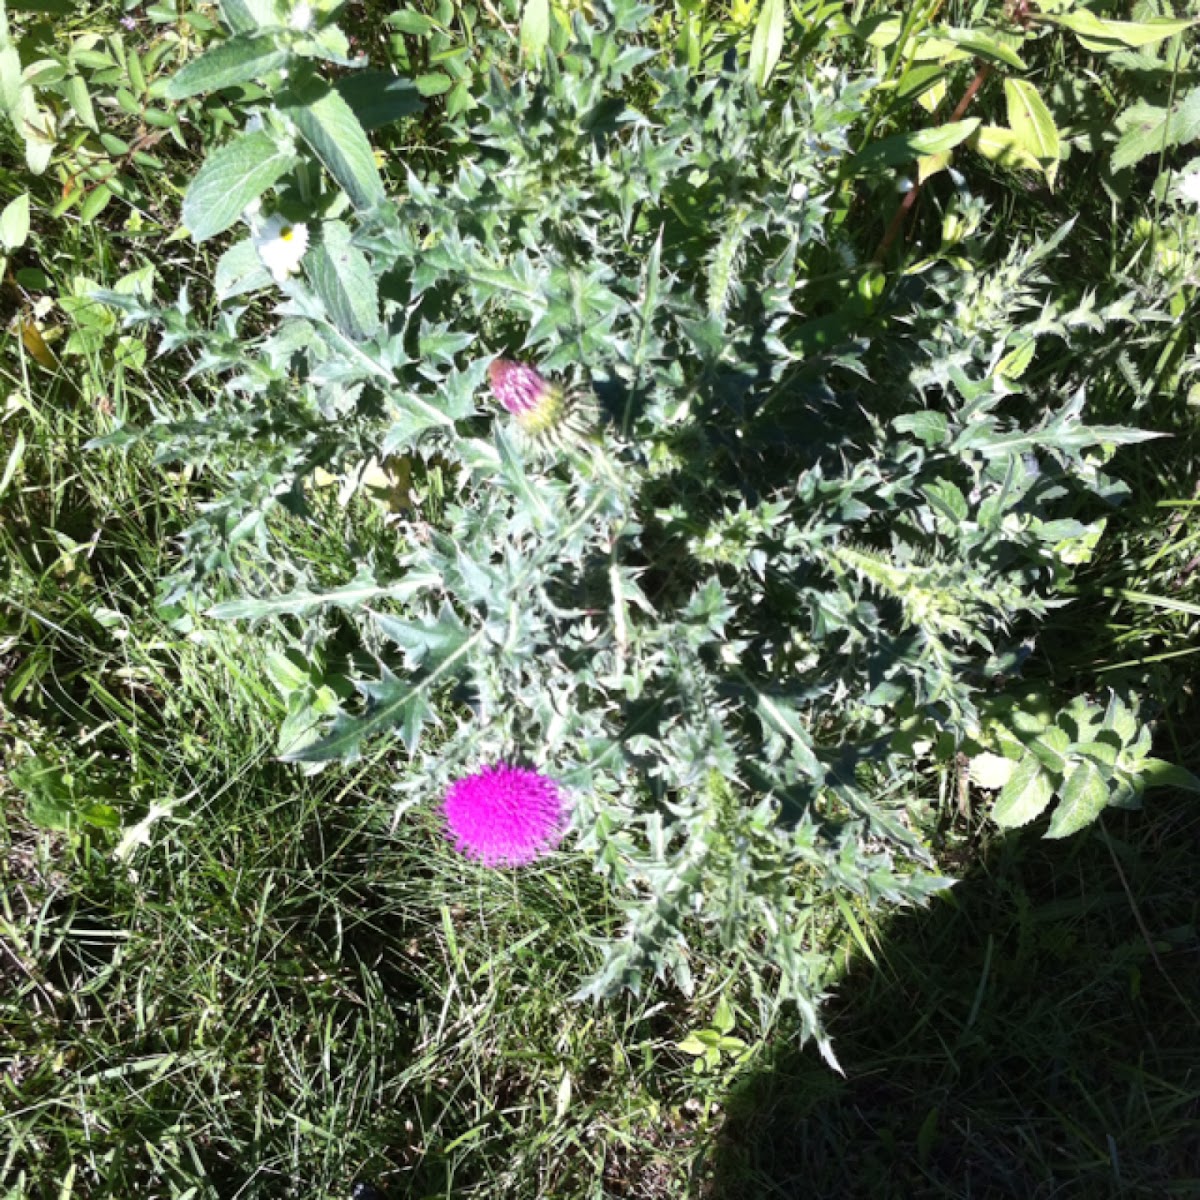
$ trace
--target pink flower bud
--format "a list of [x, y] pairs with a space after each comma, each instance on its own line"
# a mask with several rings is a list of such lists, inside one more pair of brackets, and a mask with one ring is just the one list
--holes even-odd
[[536, 369], [528, 365], [505, 359], [497, 359], [489, 366], [489, 378], [494, 394], [501, 404], [516, 420], [523, 431], [533, 437], [547, 432], [559, 422], [563, 411], [563, 394], [561, 388], [546, 381]]

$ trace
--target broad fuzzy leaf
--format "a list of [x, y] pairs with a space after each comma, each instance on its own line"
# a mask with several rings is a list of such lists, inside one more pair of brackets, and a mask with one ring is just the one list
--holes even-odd
[[268, 35], [240, 34], [218, 44], [187, 64], [172, 77], [167, 86], [167, 96], [173, 99], [183, 99], [190, 96], [252, 81], [286, 65], [291, 55], [286, 50], [279, 48], [274, 38]]
[[281, 146], [265, 131], [258, 131], [240, 135], [208, 157], [185, 193], [183, 208], [183, 222], [196, 242], [207, 240], [232, 226], [250, 205], [293, 166], [295, 158], [290, 148]]
[[1053, 796], [1055, 787], [1053, 778], [1046, 773], [1035, 755], [1027, 754], [1019, 763], [1002, 790], [992, 810], [992, 820], [1003, 828], [1013, 828], [1028, 824], [1043, 812]]
[[1101, 770], [1092, 760], [1084, 758], [1079, 760], [1069, 771], [1062, 786], [1060, 801], [1054, 812], [1046, 836], [1050, 838], [1063, 838], [1093, 823], [1109, 802], [1110, 788]]
[[352, 109], [342, 96], [316, 77], [309, 76], [298, 80], [278, 98], [280, 107], [292, 120], [330, 174], [344, 190], [356, 208], [365, 211], [373, 208], [384, 200], [383, 184], [368, 140]]
[[1119, 116], [1117, 123], [1121, 136], [1113, 153], [1111, 163], [1114, 171], [1124, 170], [1152, 154], [1160, 154], [1178, 145], [1188, 144], [1200, 138], [1200, 88], [1195, 88], [1179, 99], [1169, 109], [1140, 100]]
[[351, 229], [342, 221], [327, 221], [322, 224], [320, 239], [305, 256], [303, 263], [306, 274], [337, 327], [349, 338], [361, 341], [374, 335], [380, 324], [378, 295], [375, 279], [366, 256], [352, 244]]
[[336, 89], [364, 130], [369, 132], [423, 111], [425, 106], [413, 81], [385, 72], [368, 70], [351, 72], [335, 82]]

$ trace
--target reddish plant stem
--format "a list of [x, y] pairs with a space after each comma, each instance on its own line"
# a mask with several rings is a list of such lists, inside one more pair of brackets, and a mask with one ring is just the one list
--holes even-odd
[[[909, 214], [915, 206], [923, 186], [923, 182], [917, 181], [904, 197], [886, 230], [872, 258], [872, 263], [881, 264], [887, 253], [902, 231]], [[961, 120], [971, 102], [989, 76], [992, 70], [991, 64], [985, 63], [979, 69], [946, 123], [952, 124]]]

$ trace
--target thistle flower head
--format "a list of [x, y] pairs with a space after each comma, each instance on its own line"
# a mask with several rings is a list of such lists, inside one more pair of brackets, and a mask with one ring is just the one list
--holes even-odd
[[489, 378], [493, 392], [500, 403], [515, 419], [524, 432], [535, 437], [550, 431], [558, 424], [563, 414], [563, 394], [561, 388], [549, 382], [534, 368], [526, 364], [500, 358], [493, 361], [489, 367]]
[[460, 779], [449, 788], [442, 805], [448, 836], [462, 853], [488, 866], [515, 866], [529, 863], [554, 849], [561, 840], [566, 828], [567, 807], [565, 792], [555, 781], [535, 771], [500, 764], [479, 771]]

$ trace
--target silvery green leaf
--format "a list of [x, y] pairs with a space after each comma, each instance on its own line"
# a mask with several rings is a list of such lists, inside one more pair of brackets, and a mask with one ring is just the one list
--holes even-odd
[[998, 797], [991, 814], [993, 821], [1003, 828], [1013, 828], [1028, 824], [1043, 812], [1054, 794], [1054, 779], [1045, 772], [1036, 754], [1027, 754], [1019, 763]]
[[258, 79], [286, 65], [290, 57], [289, 51], [279, 46], [273, 37], [263, 34], [238, 34], [217, 44], [189, 62], [169, 80], [167, 87], [167, 97], [178, 100], [207, 91], [213, 91]]
[[1109, 786], [1099, 766], [1088, 758], [1080, 758], [1068, 773], [1061, 789], [1061, 797], [1046, 834], [1047, 838], [1060, 838], [1068, 836], [1094, 822], [1109, 802]]
[[195, 242], [204, 241], [232, 226], [242, 215], [246, 208], [293, 166], [295, 157], [290, 148], [281, 145], [264, 130], [240, 135], [208, 156], [184, 195], [183, 222]]
[[302, 136], [357, 209], [367, 211], [382, 203], [385, 198], [382, 180], [369, 142], [363, 129], [350, 106], [342, 96], [317, 77], [308, 75], [297, 77], [279, 97], [279, 107], [294, 123]]
[[352, 340], [361, 341], [372, 337], [379, 328], [379, 303], [375, 277], [368, 259], [353, 243], [351, 229], [343, 221], [332, 220], [321, 223], [319, 238], [303, 257], [302, 265], [314, 289], [324, 304], [327, 313], [341, 332]]

